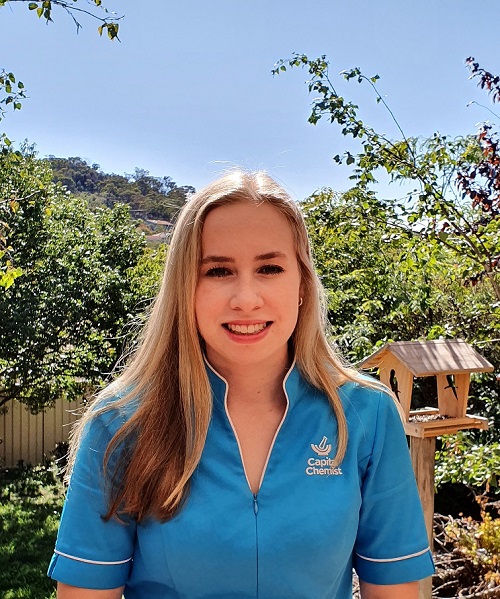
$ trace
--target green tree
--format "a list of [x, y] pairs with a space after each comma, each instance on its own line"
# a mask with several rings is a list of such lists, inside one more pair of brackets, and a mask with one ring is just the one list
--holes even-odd
[[452, 287], [462, 286], [455, 273], [456, 266], [451, 259], [450, 252], [436, 245], [422, 246], [418, 235], [409, 231], [390, 204], [378, 203], [358, 190], [341, 195], [329, 189], [322, 189], [302, 203], [319, 273], [328, 294], [328, 315], [334, 339], [344, 353], [356, 361], [369, 354], [377, 345], [389, 340], [432, 338], [440, 335], [453, 336], [451, 331], [444, 330], [440, 325], [448, 317], [446, 296], [451, 290], [443, 288], [443, 282]]
[[137, 167], [133, 174], [120, 175], [103, 173], [98, 164], [90, 165], [79, 157], [65, 158], [49, 157], [54, 174], [54, 181], [62, 183], [70, 192], [78, 194], [84, 194], [90, 206], [106, 206], [111, 207], [118, 202], [128, 204], [133, 216], [144, 218], [174, 220], [178, 211], [185, 202], [189, 194], [194, 192], [194, 188], [190, 186], [178, 186], [169, 176], [157, 177], [150, 175], [149, 171]]
[[[12, 3], [25, 3], [29, 11], [33, 11], [39, 19], [44, 19], [47, 23], [51, 22], [54, 8], [58, 8], [70, 15], [76, 27], [77, 31], [81, 28], [80, 15], [95, 19], [99, 22], [98, 31], [101, 36], [105, 30], [111, 40], [118, 39], [119, 23], [120, 17], [108, 10], [101, 0], [89, 0], [85, 2], [78, 0], [41, 0], [37, 1], [23, 0], [0, 0], [0, 9]], [[17, 278], [23, 273], [15, 260], [15, 249], [6, 243], [8, 232], [8, 214], [10, 210], [15, 210], [17, 205], [12, 199], [2, 196], [0, 200], [0, 288], [9, 288]], [[26, 97], [24, 84], [16, 78], [15, 74], [3, 68], [0, 72], [0, 122], [5, 115], [7, 110], [10, 106], [15, 110], [21, 110], [22, 102]], [[1, 151], [7, 151], [12, 143], [4, 133], [0, 133], [0, 141]]]
[[83, 200], [69, 195], [60, 185], [54, 184], [48, 162], [37, 159], [27, 148], [22, 155], [11, 151], [0, 154], [0, 192], [2, 197], [16, 197], [16, 208], [9, 212], [7, 242], [16, 248], [16, 260], [25, 275], [0, 295], [0, 407], [12, 400], [22, 401], [35, 411], [50, 405], [59, 397], [77, 398], [88, 385], [94, 385], [106, 378], [126, 346], [123, 329], [143, 307], [132, 287], [130, 271], [138, 262], [144, 250], [144, 237], [131, 223], [128, 209], [123, 205], [91, 211]]
[[[408, 195], [393, 203], [412, 231], [418, 231], [421, 237], [441, 244], [465, 259], [461, 261], [464, 277], [485, 276], [493, 288], [497, 301], [500, 301], [499, 263], [500, 249], [499, 218], [490, 205], [496, 205], [500, 183], [498, 164], [498, 142], [489, 135], [490, 144], [484, 144], [489, 132], [482, 131], [477, 138], [468, 137], [456, 140], [437, 134], [426, 140], [406, 137], [398, 122], [377, 89], [378, 75], [367, 77], [357, 67], [342, 73], [347, 82], [352, 80], [372, 86], [377, 102], [383, 104], [393, 118], [400, 135], [399, 139], [391, 139], [365, 123], [359, 116], [359, 107], [338, 94], [330, 78], [328, 61], [325, 56], [312, 60], [302, 54], [295, 54], [291, 59], [278, 61], [272, 73], [278, 74], [290, 68], [299, 67], [306, 68], [310, 76], [308, 83], [309, 91], [317, 95], [313, 101], [309, 122], [315, 124], [324, 117], [340, 126], [344, 135], [359, 140], [360, 152], [354, 155], [350, 152], [335, 156], [335, 162], [354, 166], [352, 177], [356, 188], [364, 193], [367, 198], [376, 200], [369, 186], [374, 183], [377, 170], [384, 170], [392, 181], [411, 183], [416, 186]], [[485, 183], [482, 187], [487, 198], [478, 202], [478, 190], [465, 184], [477, 174], [482, 176]], [[476, 74], [484, 80], [485, 76], [476, 64]], [[491, 75], [486, 85], [498, 85]], [[481, 163], [486, 165], [481, 171], [478, 167]]]

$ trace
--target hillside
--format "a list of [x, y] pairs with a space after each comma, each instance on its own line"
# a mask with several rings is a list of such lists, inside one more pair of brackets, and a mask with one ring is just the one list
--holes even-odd
[[139, 219], [148, 220], [173, 221], [179, 209], [185, 202], [188, 196], [196, 190], [190, 185], [178, 186], [169, 176], [157, 177], [151, 176], [148, 170], [137, 168], [133, 174], [118, 175], [113, 173], [104, 173], [98, 164], [90, 164], [78, 157], [62, 158], [51, 156], [48, 159], [51, 164], [54, 176], [54, 181], [62, 183], [71, 193], [85, 196], [90, 206], [105, 206], [110, 207], [117, 203], [123, 203], [129, 205], [132, 217]]

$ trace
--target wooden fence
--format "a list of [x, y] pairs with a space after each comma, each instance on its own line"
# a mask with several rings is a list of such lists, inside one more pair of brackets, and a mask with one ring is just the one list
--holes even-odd
[[59, 400], [54, 407], [33, 416], [22, 403], [13, 401], [8, 404], [8, 411], [4, 414], [0, 414], [0, 467], [13, 467], [22, 459], [25, 463], [36, 464], [41, 463], [45, 456], [49, 456], [58, 442], [67, 441], [72, 425], [79, 416], [81, 403]]

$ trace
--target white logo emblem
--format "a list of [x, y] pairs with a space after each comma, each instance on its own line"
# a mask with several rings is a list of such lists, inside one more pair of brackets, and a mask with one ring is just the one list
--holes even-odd
[[328, 444], [328, 440], [326, 436], [324, 436], [319, 444], [320, 445], [312, 444], [311, 443], [311, 447], [313, 451], [317, 454], [321, 456], [325, 456], [329, 454], [332, 448], [331, 444]]
[[312, 444], [310, 445], [312, 449], [319, 457], [311, 457], [307, 459], [307, 466], [304, 472], [309, 476], [337, 476], [343, 474], [341, 469], [332, 458], [327, 457], [333, 446], [328, 442], [328, 438], [324, 436], [319, 444]]

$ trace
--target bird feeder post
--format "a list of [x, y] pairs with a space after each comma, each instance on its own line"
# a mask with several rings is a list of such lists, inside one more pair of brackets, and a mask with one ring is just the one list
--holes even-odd
[[[421, 438], [415, 437], [410, 437], [410, 453], [415, 476], [423, 509], [425, 522], [431, 551], [433, 550], [434, 485], [435, 469], [435, 459], [436, 437]], [[428, 577], [419, 582], [419, 599], [431, 599], [432, 595], [432, 577]]]
[[[447, 434], [453, 434], [461, 430], [475, 428], [484, 430], [488, 428], [487, 419], [466, 413], [470, 376], [474, 372], [493, 372], [493, 366], [464, 341], [459, 340], [407, 341], [387, 343], [376, 352], [361, 362], [360, 366], [365, 369], [378, 368], [381, 382], [391, 388], [401, 405], [404, 416], [405, 433], [410, 437], [410, 454], [424, 513], [430, 547], [433, 548], [433, 535], [435, 460], [436, 437]], [[427, 407], [423, 409], [412, 409], [411, 404], [414, 378], [435, 376], [437, 380], [437, 407]], [[432, 577], [419, 582], [419, 599], [432, 599]]]

